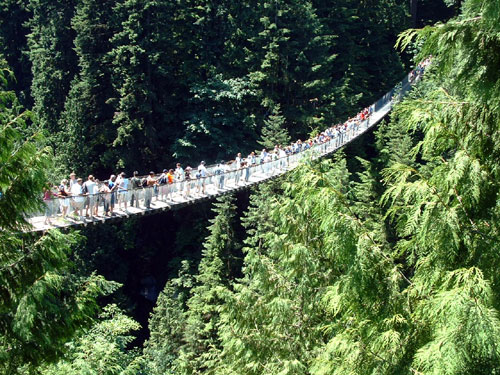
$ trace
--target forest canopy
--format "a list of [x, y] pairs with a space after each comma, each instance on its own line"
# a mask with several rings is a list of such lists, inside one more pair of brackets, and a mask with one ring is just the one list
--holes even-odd
[[[433, 6], [457, 13], [447, 21], [423, 17], [433, 8], [425, 1], [251, 1], [233, 2], [186, 0], [175, 1], [11, 0], [2, 3], [0, 29], [2, 64], [0, 103], [0, 299], [0, 372], [7, 374], [247, 374], [292, 375], [321, 374], [500, 374], [499, 268], [500, 112], [500, 3], [495, 0], [466, 0]], [[105, 173], [119, 169], [157, 169], [176, 160], [198, 161], [210, 154], [216, 159], [251, 150], [276, 137], [295, 140], [351, 116], [398, 82], [409, 66], [432, 56], [432, 64], [422, 79], [379, 127], [331, 158], [307, 162], [286, 175], [252, 189], [248, 195], [226, 195], [215, 202], [210, 212], [205, 205], [187, 209], [177, 217], [164, 214], [65, 233], [55, 230], [39, 235], [20, 233], [27, 225], [25, 213], [40, 207], [39, 195], [47, 179], [73, 171]], [[146, 300], [127, 296], [133, 263], [150, 267], [159, 261], [156, 271], [166, 281], [142, 330], [147, 330], [146, 340], [133, 341], [140, 326], [130, 315]]]

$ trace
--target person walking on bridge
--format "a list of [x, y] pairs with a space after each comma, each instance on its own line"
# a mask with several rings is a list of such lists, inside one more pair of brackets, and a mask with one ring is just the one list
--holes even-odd
[[184, 186], [184, 182], [185, 176], [184, 169], [182, 168], [180, 163], [178, 163], [177, 162], [176, 167], [174, 174], [176, 184], [179, 194], [183, 194]]
[[151, 207], [154, 186], [157, 184], [157, 179], [156, 181], [155, 175], [153, 171], [152, 170], [146, 180], [145, 203], [145, 207], [148, 209], [152, 208]]
[[165, 201], [166, 201], [169, 187], [168, 188], [167, 178], [168, 170], [164, 168], [162, 173], [159, 177], [157, 181], [159, 193], [160, 200]]
[[119, 207], [120, 211], [123, 203], [125, 212], [127, 212], [127, 203], [129, 187], [129, 180], [126, 176], [125, 172], [122, 172], [119, 176], [117, 180], [118, 200]]
[[85, 209], [86, 207], [86, 217], [89, 217], [89, 208], [90, 210], [90, 217], [97, 216], [98, 205], [97, 204], [97, 186], [93, 175], [89, 175], [88, 180], [84, 183], [84, 187], [83, 189], [86, 195], [87, 195]]
[[65, 221], [68, 210], [69, 205], [70, 207], [70, 192], [68, 189], [68, 181], [64, 178], [58, 188], [58, 195], [60, 202], [62, 217]]
[[200, 193], [200, 187], [201, 189], [201, 193], [204, 194], [205, 194], [205, 182], [207, 175], [208, 177], [208, 172], [205, 166], [205, 162], [203, 160], [198, 167], [199, 184], [198, 185], [198, 193]]
[[73, 199], [73, 203], [74, 215], [81, 220], [83, 219], [82, 215], [83, 203], [84, 205], [83, 189], [82, 185], [83, 181], [81, 178], [78, 178], [71, 188], [71, 192]]
[[242, 160], [241, 153], [237, 153], [237, 157], [236, 155], [234, 166], [235, 166], [235, 175], [234, 179], [235, 181], [235, 185], [236, 187], [239, 183], [241, 176], [242, 172], [241, 167], [242, 169]]
[[141, 181], [139, 177], [138, 176], [138, 171], [133, 171], [133, 176], [130, 181], [131, 187], [130, 202], [130, 206], [134, 208], [134, 201], [135, 203], [135, 207], [138, 208], [139, 206], [139, 197], [140, 191], [142, 188]]
[[189, 166], [188, 165], [185, 169], [185, 180], [186, 186], [185, 193], [185, 197], [188, 198], [190, 197], [191, 183], [191, 174], [192, 168]]
[[167, 174], [166, 176], [167, 180], [168, 191], [167, 194], [167, 199], [173, 201], [173, 194], [175, 186], [174, 183], [175, 179], [174, 170], [172, 169], [170, 169]]

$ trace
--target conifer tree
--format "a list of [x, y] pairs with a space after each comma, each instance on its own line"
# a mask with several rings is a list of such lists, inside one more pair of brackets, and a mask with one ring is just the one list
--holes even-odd
[[116, 134], [112, 121], [114, 109], [108, 99], [113, 96], [110, 73], [110, 68], [107, 54], [111, 50], [110, 39], [114, 32], [111, 20], [112, 1], [105, 1], [85, 0], [77, 3], [75, 12], [70, 24], [75, 33], [74, 43], [78, 61], [79, 71], [71, 82], [71, 87], [66, 99], [64, 110], [60, 121], [65, 137], [64, 142], [58, 144], [56, 151], [58, 158], [58, 162], [68, 170], [73, 170], [79, 174], [91, 171], [97, 175], [107, 171], [114, 166], [112, 161], [115, 157], [111, 144]]
[[[491, 99], [498, 96], [498, 70], [492, 67], [499, 61], [493, 57], [499, 45], [498, 6], [496, 2], [465, 1], [462, 15], [446, 24], [405, 33], [401, 40], [407, 44], [414, 35], [421, 44], [419, 61], [433, 54], [432, 70], [425, 75], [423, 85], [395, 109], [392, 134], [397, 134], [397, 128], [407, 133], [400, 140], [406, 140], [402, 145], [388, 139], [381, 142], [387, 148], [381, 158], [387, 162], [383, 175], [386, 188], [381, 202], [395, 234], [392, 252], [384, 251], [385, 256], [400, 260], [393, 273], [403, 293], [393, 288], [389, 298], [378, 298], [391, 313], [376, 328], [376, 319], [366, 319], [364, 311], [353, 309], [356, 283], [346, 296], [352, 299], [343, 301], [344, 285], [328, 292], [325, 301], [335, 321], [342, 321], [343, 315], [350, 328], [341, 325], [312, 368], [318, 374], [367, 373], [376, 368], [383, 373], [455, 374], [472, 373], [497, 373], [499, 369], [499, 329], [497, 304], [498, 298], [498, 246], [497, 211], [498, 170], [497, 139], [489, 135], [498, 122], [498, 106], [490, 107]], [[410, 150], [402, 153], [401, 146]], [[371, 272], [365, 266], [365, 275]]]
[[163, 290], [160, 294], [155, 307], [151, 315], [149, 323], [150, 337], [145, 344], [144, 355], [145, 360], [148, 371], [153, 375], [173, 374], [176, 370], [175, 364], [178, 357], [181, 346], [185, 344], [184, 338], [184, 334], [186, 327], [186, 305], [190, 291], [193, 286], [193, 279], [190, 268], [189, 262], [183, 261], [177, 277], [168, 281]]
[[181, 348], [179, 357], [175, 364], [180, 374], [214, 374], [220, 363], [221, 347], [219, 333], [219, 315], [229, 283], [234, 272], [234, 255], [239, 246], [233, 228], [236, 215], [234, 201], [234, 196], [226, 195], [218, 198], [213, 210], [216, 216], [211, 222], [210, 233], [205, 242], [205, 247], [202, 253], [202, 258], [198, 267], [198, 273], [195, 277], [195, 285], [191, 290], [191, 295], [187, 302], [186, 321], [184, 336], [184, 344]]
[[172, 113], [177, 112], [183, 101], [182, 97], [177, 97], [171, 93], [182, 91], [183, 80], [178, 80], [178, 73], [182, 60], [177, 41], [177, 7], [170, 1], [146, 1], [129, 0], [116, 3], [113, 10], [113, 19], [117, 26], [117, 31], [111, 40], [113, 47], [109, 54], [113, 67], [112, 77], [117, 96], [114, 100], [116, 109], [113, 122], [118, 131], [113, 142], [117, 157], [117, 166], [138, 169], [149, 163], [152, 157], [164, 156], [157, 160], [158, 166], [171, 161], [168, 154], [170, 151], [168, 146], [172, 144], [176, 135]]
[[348, 0], [336, 1], [333, 5], [330, 1], [313, 0], [314, 7], [328, 38], [329, 53], [335, 56], [331, 74], [332, 98], [334, 105], [330, 109], [330, 120], [334, 122], [344, 121], [345, 117], [350, 116], [362, 107], [370, 104], [402, 78], [404, 72], [398, 53], [393, 47], [398, 33], [408, 27], [409, 18], [407, 17], [408, 7], [407, 1], [401, 0], [352, 2]]
[[285, 126], [285, 119], [282, 115], [278, 104], [273, 110], [271, 115], [269, 115], [268, 119], [264, 120], [264, 126], [262, 130], [261, 139], [259, 142], [262, 146], [268, 149], [273, 149], [276, 145], [280, 145], [284, 146], [290, 144], [290, 137]]
[[[30, 114], [20, 108], [14, 93], [1, 90], [0, 95], [0, 209], [0, 304], [0, 372], [5, 374], [30, 373], [41, 363], [48, 363], [57, 359], [63, 350], [66, 342], [74, 335], [76, 330], [90, 323], [98, 307], [95, 299], [116, 289], [116, 284], [108, 282], [95, 274], [85, 277], [72, 274], [69, 255], [79, 237], [76, 233], [63, 234], [55, 230], [40, 235], [21, 232], [30, 229], [26, 216], [43, 209], [41, 193], [47, 182], [47, 173], [52, 159], [50, 149], [41, 147], [44, 141], [37, 133], [26, 140], [24, 135]], [[6, 85], [5, 66], [2, 62], [0, 81], [2, 85]]]
[[[323, 289], [339, 276], [342, 266], [339, 261], [348, 254], [355, 244], [355, 232], [348, 239], [340, 224], [347, 220], [344, 209], [343, 215], [331, 208], [337, 205], [343, 206], [337, 193], [344, 191], [348, 176], [344, 163], [333, 164], [328, 162], [317, 165], [305, 164], [282, 183], [283, 192], [279, 194], [263, 194], [254, 200], [255, 204], [248, 212], [246, 222], [249, 227], [243, 278], [234, 284], [234, 289], [223, 308], [221, 332], [224, 359], [219, 373], [262, 374], [307, 374], [309, 366], [324, 339], [325, 334], [321, 326], [326, 314], [321, 307]], [[310, 173], [318, 167], [320, 173]]]
[[11, 86], [17, 94], [19, 100], [23, 106], [31, 108], [32, 104], [32, 100], [30, 90], [32, 79], [30, 60], [26, 53], [28, 41], [27, 35], [29, 31], [28, 21], [31, 15], [31, 10], [28, 5], [29, 0], [5, 0], [0, 6], [0, 56], [3, 56], [12, 70], [16, 79], [15, 81], [10, 83]]
[[95, 375], [105, 374], [114, 375], [132, 375], [141, 373], [142, 361], [136, 350], [127, 350], [127, 346], [133, 341], [132, 331], [139, 329], [139, 324], [129, 317], [123, 314], [116, 305], [107, 305], [99, 316], [99, 320], [94, 323], [90, 329], [79, 331], [75, 338], [66, 345], [70, 348], [60, 360], [54, 364], [43, 366], [39, 369], [41, 375], [65, 375], [69, 373]]
[[280, 105], [287, 122], [287, 128], [293, 138], [304, 136], [310, 131], [310, 127], [315, 127], [322, 124], [323, 119], [320, 108], [327, 112], [331, 100], [330, 71], [335, 55], [329, 54], [328, 45], [328, 38], [316, 14], [314, 7], [310, 1], [290, 1], [288, 2], [271, 0], [258, 3], [256, 11], [261, 23], [258, 34], [251, 39], [253, 53], [249, 58], [249, 75], [251, 82], [259, 88], [261, 104], [266, 109], [272, 110], [276, 105]]
[[63, 130], [60, 121], [61, 115], [64, 110], [64, 104], [70, 89], [70, 83], [77, 71], [77, 58], [73, 46], [74, 32], [71, 27], [71, 22], [75, 9], [75, 1], [63, 1], [57, 0], [49, 1], [29, 0], [29, 7], [33, 15], [28, 23], [31, 32], [28, 36], [29, 56], [32, 66], [33, 79], [31, 85], [31, 92], [34, 102], [33, 110], [37, 118], [37, 124], [50, 135], [49, 143], [53, 147], [59, 142], [64, 142], [59, 133]]

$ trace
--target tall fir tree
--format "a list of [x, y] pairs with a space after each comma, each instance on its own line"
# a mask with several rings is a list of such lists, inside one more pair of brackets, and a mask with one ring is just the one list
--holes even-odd
[[261, 140], [259, 140], [259, 144], [268, 149], [273, 149], [277, 145], [285, 146], [290, 144], [290, 137], [285, 126], [285, 119], [282, 115], [278, 104], [273, 110], [268, 119], [264, 120], [264, 126], [261, 133]]
[[256, 11], [261, 23], [258, 34], [251, 39], [251, 49], [252, 53], [249, 57], [249, 78], [258, 88], [261, 105], [270, 112], [276, 105], [280, 105], [287, 122], [287, 128], [292, 138], [303, 137], [314, 128], [325, 124], [320, 108], [327, 112], [331, 103], [330, 98], [332, 88], [330, 84], [331, 76], [330, 72], [335, 56], [329, 53], [327, 36], [310, 1], [272, 1], [259, 2]]
[[183, 261], [179, 270], [178, 276], [168, 281], [163, 290], [160, 294], [149, 321], [150, 337], [144, 345], [144, 356], [147, 366], [149, 372], [153, 375], [173, 374], [176, 370], [176, 362], [179, 356], [180, 348], [185, 344], [184, 335], [187, 323], [185, 314], [187, 301], [194, 282], [190, 265], [188, 261]]
[[236, 214], [236, 208], [234, 204], [235, 196], [227, 195], [217, 199], [213, 211], [217, 216], [211, 221], [210, 234], [205, 242], [205, 246], [195, 279], [195, 285], [191, 290], [190, 297], [187, 302], [186, 323], [184, 334], [184, 344], [180, 349], [179, 357], [176, 361], [176, 367], [179, 374], [214, 374], [220, 364], [221, 347], [219, 334], [220, 310], [227, 292], [227, 288], [236, 271], [235, 256], [240, 246], [236, 238], [234, 229]]
[[28, 41], [27, 34], [30, 32], [27, 23], [31, 15], [31, 11], [28, 5], [29, 0], [5, 0], [0, 6], [0, 55], [4, 57], [17, 79], [10, 83], [22, 105], [31, 109], [32, 103], [32, 99], [30, 94], [30, 90], [32, 78], [30, 60], [26, 53]]
[[115, 305], [107, 305], [91, 328], [79, 331], [74, 339], [67, 343], [68, 350], [60, 360], [53, 364], [41, 366], [38, 372], [43, 375], [63, 375], [71, 373], [94, 375], [104, 374], [111, 375], [139, 375], [143, 369], [143, 361], [137, 350], [127, 349], [133, 340], [132, 331], [139, 329], [139, 324], [125, 314]]
[[[292, 176], [281, 182], [282, 193], [269, 195], [265, 187], [260, 195], [254, 197], [254, 204], [245, 218], [248, 236], [243, 278], [234, 284], [234, 289], [223, 308], [221, 332], [224, 359], [218, 373], [263, 374], [308, 374], [310, 365], [324, 340], [325, 334], [321, 326], [326, 314], [321, 307], [321, 299], [325, 287], [339, 276], [342, 268], [335, 258], [344, 256], [353, 247], [353, 239], [344, 237], [340, 224], [347, 219], [332, 207], [343, 204], [336, 191], [345, 191], [348, 175], [343, 162], [334, 163], [327, 162], [319, 164], [306, 164], [296, 169]], [[320, 173], [312, 173], [311, 169], [320, 169]]]
[[72, 28], [75, 33], [74, 43], [78, 61], [79, 71], [71, 82], [71, 87], [65, 102], [64, 111], [60, 120], [60, 125], [65, 137], [64, 142], [58, 144], [56, 154], [60, 165], [79, 174], [84, 174], [90, 171], [98, 176], [113, 170], [115, 157], [111, 145], [117, 133], [112, 122], [115, 108], [107, 100], [113, 96], [108, 53], [111, 49], [110, 39], [114, 32], [111, 18], [113, 1], [103, 1], [85, 0], [77, 3], [75, 13], [71, 21]]
[[112, 38], [113, 49], [110, 53], [113, 66], [113, 85], [117, 94], [113, 123], [117, 130], [116, 137], [113, 141], [118, 166], [136, 169], [143, 168], [151, 163], [150, 159], [156, 159], [156, 163], [150, 168], [159, 168], [167, 162], [172, 162], [169, 146], [173, 143], [177, 133], [175, 116], [184, 102], [183, 96], [174, 94], [183, 91], [183, 79], [178, 79], [179, 65], [182, 59], [179, 55], [179, 48], [176, 44], [176, 36], [179, 31], [175, 29], [178, 6], [169, 1], [145, 1], [129, 0], [116, 3], [113, 13], [118, 30]]
[[355, 113], [362, 107], [370, 104], [402, 78], [404, 72], [398, 53], [393, 47], [396, 41], [396, 36], [408, 26], [407, 7], [407, 2], [401, 0], [352, 2], [347, 0], [336, 1], [332, 6], [331, 2], [320, 0], [314, 0], [313, 4], [317, 10], [318, 17], [329, 36], [329, 53], [335, 55], [334, 66], [331, 77], [331, 84], [334, 89], [331, 99], [334, 103], [330, 119], [335, 122], [344, 121], [346, 117]]
[[28, 23], [30, 30], [28, 37], [28, 55], [31, 62], [33, 79], [31, 85], [31, 92], [34, 102], [33, 110], [36, 116], [37, 124], [49, 134], [50, 145], [55, 148], [58, 143], [63, 143], [65, 138], [61, 136], [62, 127], [60, 121], [66, 99], [70, 89], [70, 84], [77, 71], [77, 57], [73, 48], [73, 42], [75, 34], [71, 26], [71, 21], [75, 11], [75, 1], [45, 1], [31, 0], [28, 5], [33, 15]]
[[[183, 42], [183, 47], [188, 54], [187, 61], [182, 63], [185, 80], [188, 84], [187, 102], [183, 114], [182, 132], [171, 149], [175, 156], [193, 162], [205, 159], [207, 154], [211, 156], [211, 160], [234, 158], [237, 152], [254, 150], [258, 132], [259, 100], [255, 88], [247, 77], [247, 56], [252, 53], [247, 49], [248, 39], [254, 32], [255, 17], [254, 1], [239, 2], [204, 0], [206, 1], [188, 1], [186, 18], [193, 23], [188, 28], [184, 27], [183, 31], [193, 36], [189, 43]], [[178, 38], [184, 38], [182, 33]]]

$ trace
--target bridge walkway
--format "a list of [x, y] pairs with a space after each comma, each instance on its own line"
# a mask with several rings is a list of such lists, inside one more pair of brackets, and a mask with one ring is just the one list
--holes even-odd
[[[90, 217], [74, 217], [69, 214], [63, 219], [60, 214], [53, 216], [49, 225], [45, 224], [45, 218], [44, 213], [33, 213], [29, 219], [33, 231], [43, 231], [53, 228], [94, 225], [120, 219], [126, 219], [133, 216], [149, 214], [179, 208], [215, 198], [220, 195], [244, 189], [282, 175], [294, 169], [306, 158], [317, 159], [331, 154], [361, 136], [370, 129], [378, 124], [391, 110], [395, 102], [399, 101], [411, 87], [414, 82], [409, 81], [416, 76], [410, 72], [402, 81], [370, 107], [372, 112], [370, 116], [356, 127], [349, 128], [346, 132], [335, 137], [324, 143], [315, 145], [307, 150], [265, 163], [244, 167], [238, 170], [231, 170], [219, 175], [214, 174], [214, 167], [208, 168], [209, 177], [179, 182], [173, 184], [154, 187], [142, 188], [121, 194], [116, 192], [96, 195], [99, 202], [98, 216]], [[53, 211], [58, 212], [63, 201], [67, 204], [78, 196], [69, 198], [56, 198], [47, 203]], [[112, 198], [116, 200], [113, 216], [105, 216], [102, 202], [110, 202]], [[129, 203], [133, 193], [136, 204], [132, 206], [128, 205], [127, 210], [119, 207], [119, 202], [125, 200]], [[205, 184], [205, 192], [201, 191]], [[79, 197], [83, 202], [84, 197]]]

